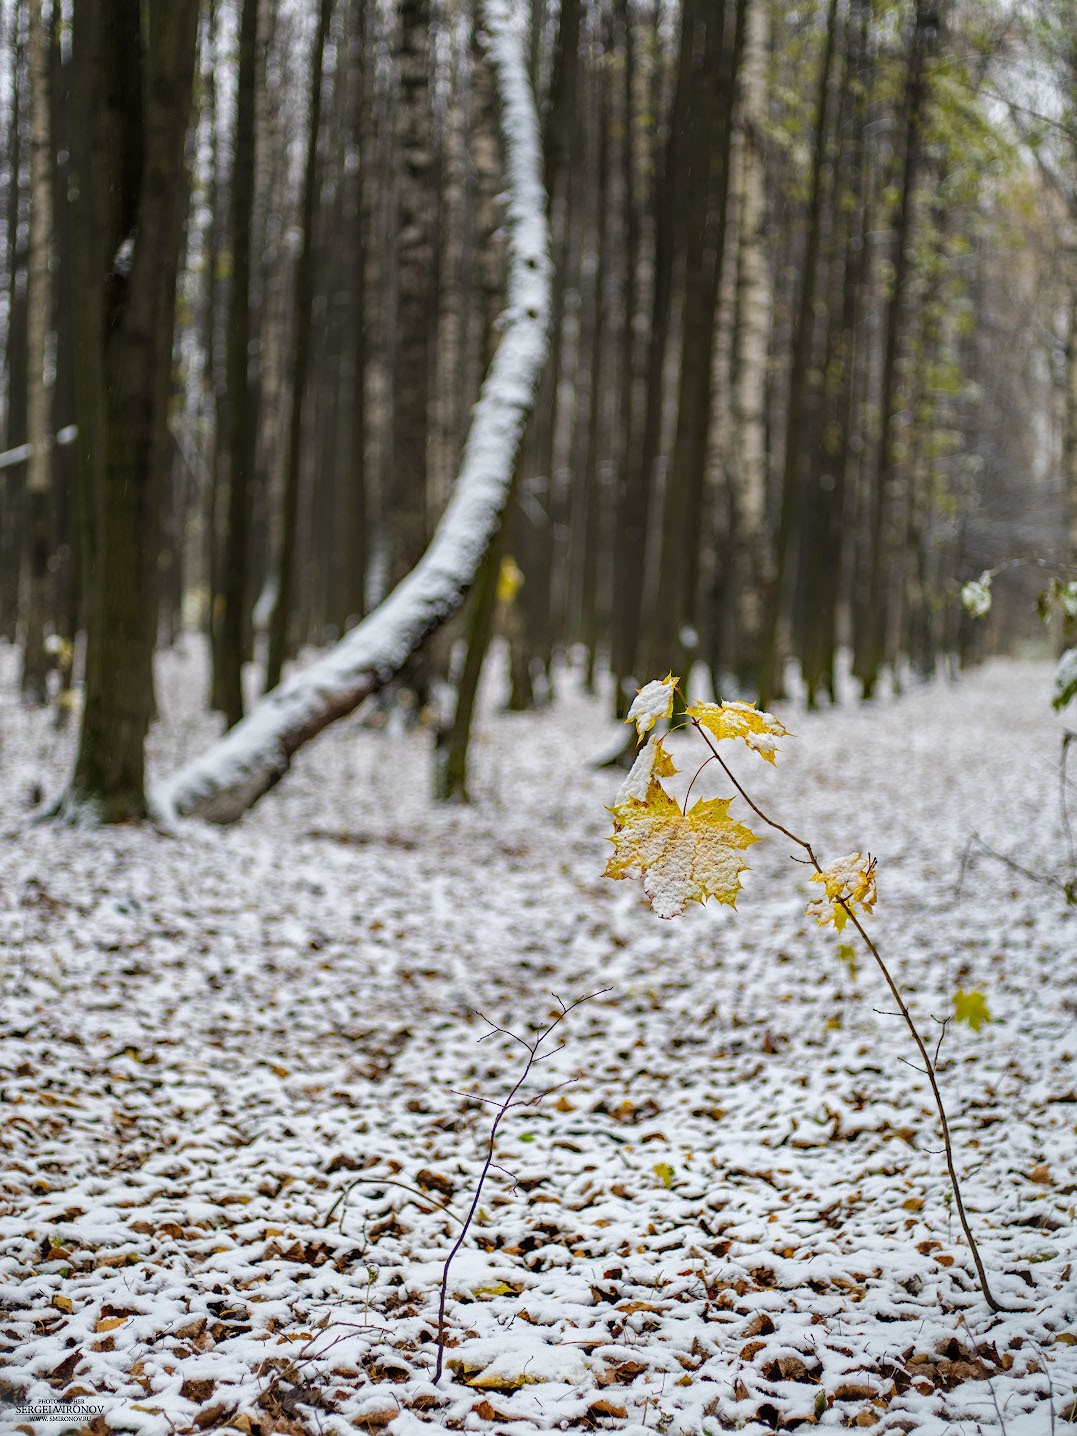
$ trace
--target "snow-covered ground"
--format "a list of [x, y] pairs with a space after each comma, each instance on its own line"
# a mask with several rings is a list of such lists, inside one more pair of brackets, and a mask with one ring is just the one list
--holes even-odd
[[[1064, 869], [1050, 666], [1002, 662], [880, 705], [813, 714], [777, 707], [793, 732], [774, 771], [745, 752], [733, 762], [754, 797], [831, 861], [857, 847], [878, 856], [879, 906], [870, 926], [934, 1043], [957, 988], [983, 991], [995, 1020], [978, 1031], [948, 1026], [939, 1057], [968, 1208], [1002, 1315], [985, 1305], [952, 1206], [933, 1108], [907, 1036], [870, 964], [839, 959], [840, 938], [806, 918], [807, 876], [773, 835], [754, 847], [738, 912], [712, 904], [665, 923], [648, 911], [638, 884], [602, 879], [617, 774], [590, 766], [618, 729], [568, 673], [555, 707], [525, 716], [498, 712], [495, 673], [476, 740], [473, 807], [432, 804], [428, 734], [387, 734], [348, 719], [301, 753], [290, 776], [234, 829], [94, 830], [18, 825], [36, 794], [59, 788], [73, 737], [16, 704], [14, 653], [0, 650], [0, 953], [3, 999], [0, 1051], [0, 1431], [251, 1432], [616, 1430], [682, 1433], [874, 1426], [880, 1431], [1048, 1436], [1077, 1430], [1077, 908], [986, 856], [957, 877], [971, 835], [1040, 871]], [[448, 1281], [446, 1377], [433, 1385], [440, 1271], [474, 1192], [496, 1101], [520, 1075], [522, 1048], [482, 1020], [530, 1037], [564, 1004], [598, 991], [557, 1029], [563, 1048], [536, 1069], [530, 1093], [559, 1089], [506, 1118], [478, 1215]], [[157, 774], [190, 757], [214, 730], [196, 708], [206, 681], [200, 648], [161, 658]], [[692, 738], [671, 745], [691, 772]]]

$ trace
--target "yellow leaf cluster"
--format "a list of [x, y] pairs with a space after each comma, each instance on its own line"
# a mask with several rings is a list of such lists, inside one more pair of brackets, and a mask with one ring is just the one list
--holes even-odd
[[733, 907], [741, 885], [739, 876], [747, 866], [739, 853], [757, 840], [755, 833], [727, 817], [730, 798], [696, 802], [686, 814], [652, 776], [644, 802], [632, 797], [612, 808], [615, 852], [607, 864], [604, 875], [613, 878], [642, 878], [644, 890], [656, 915], [668, 919], [683, 913], [689, 901], [705, 902], [710, 896]]
[[791, 736], [783, 724], [770, 713], [741, 702], [722, 702], [718, 704], [699, 702], [687, 708], [685, 712], [687, 717], [694, 720], [720, 741], [726, 739], [740, 739], [753, 751], [770, 763], [774, 764], [780, 738]]
[[832, 923], [840, 933], [846, 925], [851, 910], [859, 909], [866, 913], [872, 913], [876, 901], [875, 860], [856, 851], [810, 877], [812, 882], [824, 884], [826, 894], [814, 898], [808, 903], [807, 914], [816, 918], [820, 926]]

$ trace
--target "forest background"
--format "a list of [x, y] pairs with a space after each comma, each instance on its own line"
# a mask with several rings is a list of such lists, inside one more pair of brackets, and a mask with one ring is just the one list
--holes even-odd
[[[410, 660], [397, 691], [437, 729], [441, 796], [465, 793], [467, 730], [482, 656], [496, 623], [510, 644], [512, 708], [548, 698], [554, 654], [575, 645], [587, 670], [612, 669], [619, 712], [646, 677], [703, 663], [720, 691], [768, 701], [781, 694], [789, 658], [798, 662], [809, 705], [836, 697], [846, 654], [863, 697], [1036, 634], [1035, 592], [1077, 552], [1077, 37], [1064, 0], [824, 0], [782, 5], [765, 0], [533, 0], [519, 9], [541, 121], [553, 267], [549, 349], [501, 528], [481, 563], [467, 610]], [[415, 567], [447, 502], [483, 373], [499, 342], [506, 273], [502, 120], [477, 6], [462, 0], [180, 1], [154, 14], [134, 0], [95, 6], [4, 0], [0, 8], [0, 434], [0, 636], [21, 646], [24, 697], [83, 714], [73, 793], [113, 818], [145, 812], [143, 744], [153, 713], [152, 651], [193, 627], [209, 636], [213, 706], [230, 727], [304, 646], [333, 643]], [[1007, 572], [989, 628], [974, 632], [956, 599], [961, 581], [1014, 559], [1034, 561]]]

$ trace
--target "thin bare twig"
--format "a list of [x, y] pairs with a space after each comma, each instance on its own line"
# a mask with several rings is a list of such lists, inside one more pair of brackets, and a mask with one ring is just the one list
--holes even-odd
[[498, 1108], [488, 1133], [485, 1158], [476, 1186], [472, 1202], [459, 1234], [444, 1262], [440, 1284], [438, 1322], [436, 1338], [437, 1354], [433, 1381], [437, 1384], [443, 1372], [445, 1347], [445, 1311], [451, 1266], [463, 1243], [478, 1209], [485, 1180], [495, 1165], [494, 1158], [497, 1135], [502, 1121], [514, 1106], [531, 1104], [549, 1093], [545, 1091], [532, 1098], [518, 1100], [518, 1095], [525, 1084], [536, 1062], [542, 1060], [539, 1050], [554, 1030], [575, 1008], [609, 991], [608, 986], [567, 1003], [554, 994], [560, 1010], [532, 1042], [482, 1017], [494, 1031], [483, 1035], [481, 1041], [497, 1032], [510, 1038], [524, 1047], [528, 1055], [520, 1075]]
[[1052, 874], [1036, 872], [986, 844], [977, 834], [973, 834], [967, 844], [963, 855], [955, 893], [960, 896], [966, 872], [975, 857], [980, 854], [988, 856], [1030, 881], [1049, 888], [1059, 893], [1069, 905], [1077, 904], [1077, 881], [1061, 879]]
[[426, 1202], [432, 1208], [443, 1212], [459, 1223], [462, 1219], [447, 1205], [434, 1201], [427, 1192], [395, 1179], [383, 1177], [361, 1176], [350, 1181], [342, 1190], [326, 1214], [322, 1222], [323, 1228], [328, 1225], [330, 1219], [337, 1208], [347, 1197], [355, 1186], [361, 1184], [394, 1186], [406, 1191]]

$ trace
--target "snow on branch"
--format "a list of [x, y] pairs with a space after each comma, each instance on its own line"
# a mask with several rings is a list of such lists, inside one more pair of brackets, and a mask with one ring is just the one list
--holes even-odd
[[507, 306], [500, 319], [501, 338], [474, 411], [457, 480], [449, 504], [422, 559], [385, 601], [333, 648], [263, 698], [239, 724], [151, 792], [149, 805], [162, 818], [197, 816], [220, 823], [234, 822], [285, 774], [295, 751], [335, 720], [347, 714], [391, 680], [428, 635], [458, 609], [500, 521], [508, 495], [516, 457], [546, 354], [550, 301], [551, 271], [539, 127], [526, 64], [521, 19], [511, 0], [484, 0], [483, 13], [500, 106], [500, 124], [508, 186], [509, 273]]

